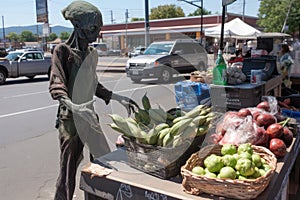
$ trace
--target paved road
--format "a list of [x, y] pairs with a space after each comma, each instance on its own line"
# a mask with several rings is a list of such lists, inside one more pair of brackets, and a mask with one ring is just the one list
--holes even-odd
[[[52, 100], [48, 92], [48, 79], [44, 76], [39, 76], [31, 82], [27, 78], [9, 79], [7, 84], [0, 86], [0, 125], [1, 129], [0, 134], [0, 191], [1, 199], [10, 200], [49, 200], [53, 199], [55, 188], [55, 184], [58, 173], [58, 169], [59, 157], [57, 131], [54, 127], [55, 118], [57, 107], [57, 102]], [[150, 81], [146, 81], [139, 84], [134, 84], [126, 77], [124, 72], [104, 72], [100, 70], [98, 74], [99, 80], [109, 89], [115, 92], [133, 98], [136, 102], [141, 102], [141, 97], [146, 91], [153, 104], [159, 104], [166, 110], [177, 106], [175, 100], [173, 88], [173, 84], [163, 85], [154, 84]], [[100, 117], [100, 123], [112, 151], [115, 149], [115, 142], [118, 134], [110, 129], [106, 124], [111, 122], [107, 114], [110, 113], [117, 113], [123, 116], [127, 116], [124, 108], [117, 103], [112, 101], [107, 107], [102, 100], [97, 99], [95, 103], [96, 110]], [[73, 200], [84, 200], [83, 193], [78, 187], [78, 182]], [[79, 168], [88, 162], [88, 153], [86, 149], [84, 153], [85, 157]], [[80, 173], [77, 174], [78, 181]]]
[[[128, 59], [128, 57], [122, 57], [112, 56], [110, 57], [99, 57], [98, 64], [101, 70], [125, 70], [126, 63]], [[214, 65], [215, 60], [213, 54], [208, 54], [208, 68], [212, 68]], [[228, 55], [228, 56], [224, 55], [224, 57], [227, 57], [231, 55]]]

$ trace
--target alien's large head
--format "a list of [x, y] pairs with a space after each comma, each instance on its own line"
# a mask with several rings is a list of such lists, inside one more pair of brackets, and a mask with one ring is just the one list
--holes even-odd
[[63, 8], [62, 13], [63, 15], [66, 20], [70, 20], [74, 27], [74, 32], [76, 32], [77, 38], [83, 40], [87, 40], [89, 44], [90, 43], [95, 41], [99, 35], [99, 33], [103, 25], [102, 19], [102, 15], [98, 8], [91, 4], [87, 2], [83, 1], [74, 1], [64, 9]]

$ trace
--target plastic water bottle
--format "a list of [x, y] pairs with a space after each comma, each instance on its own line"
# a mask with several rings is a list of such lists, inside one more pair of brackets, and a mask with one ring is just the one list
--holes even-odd
[[213, 84], [220, 85], [226, 85], [227, 80], [226, 75], [226, 64], [222, 54], [222, 50], [218, 50], [218, 55], [215, 64], [216, 64], [214, 68], [213, 69], [213, 81], [212, 79]]

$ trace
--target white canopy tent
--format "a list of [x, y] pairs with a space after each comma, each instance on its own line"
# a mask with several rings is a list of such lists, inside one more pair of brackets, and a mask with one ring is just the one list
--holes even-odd
[[[244, 22], [239, 18], [236, 18], [224, 24], [224, 38], [243, 39], [255, 39], [261, 32]], [[221, 34], [221, 25], [219, 25], [217, 26], [205, 29], [205, 36], [208, 37], [214, 37], [219, 38]]]

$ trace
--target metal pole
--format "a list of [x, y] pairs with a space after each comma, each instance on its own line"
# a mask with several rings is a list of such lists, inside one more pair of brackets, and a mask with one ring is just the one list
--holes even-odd
[[203, 41], [203, 0], [201, 0], [201, 31], [200, 35], [201, 33], [200, 37], [200, 41], [203, 46], [202, 39]]
[[221, 30], [220, 45], [220, 50], [224, 51], [223, 50], [223, 46], [224, 34], [224, 30], [225, 16], [225, 11], [226, 7], [224, 4], [222, 7], [222, 19]]
[[4, 44], [4, 48], [6, 48], [6, 38], [5, 34], [4, 21], [4, 16], [2, 16], [2, 20], [3, 30], [3, 34]]
[[[203, 0], [188, 1], [186, 0], [177, 0], [179, 1], [183, 1], [200, 9], [201, 7], [201, 15], [200, 13], [201, 18], [200, 21], [201, 19], [200, 26], [201, 26], [200, 31], [200, 41], [202, 45], [202, 41], [203, 25]], [[198, 2], [201, 1], [201, 6], [199, 6], [193, 2]]]
[[38, 23], [36, 26], [36, 30], [37, 40], [37, 44], [39, 41], [39, 36], [38, 27]]
[[113, 18], [113, 11], [111, 9], [111, 23], [112, 25], [114, 21]]
[[125, 38], [125, 54], [127, 54], [128, 48], [127, 49], [128, 43], [127, 39], [128, 40], [127, 34], [128, 24], [128, 9], [126, 9], [125, 17], [126, 21], [126, 25], [125, 23], [126, 27]]
[[149, 4], [148, 0], [145, 0], [145, 46], [146, 48], [149, 44], [150, 43], [149, 38], [149, 31], [150, 27], [149, 20]]
[[243, 0], [243, 14], [242, 19], [244, 22], [245, 18], [245, 0]]

